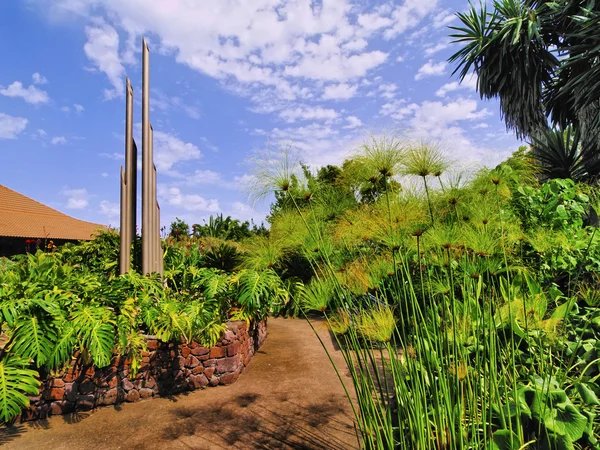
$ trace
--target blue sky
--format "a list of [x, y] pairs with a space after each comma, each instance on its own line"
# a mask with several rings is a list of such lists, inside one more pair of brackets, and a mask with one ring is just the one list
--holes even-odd
[[248, 158], [261, 148], [292, 144], [302, 159], [313, 167], [340, 162], [358, 146], [368, 132], [396, 129], [411, 137], [440, 141], [461, 167], [499, 162], [519, 146], [513, 135], [506, 132], [496, 102], [480, 102], [472, 78], [459, 86], [446, 59], [457, 49], [450, 42], [448, 25], [456, 24], [455, 12], [467, 8], [467, 1], [427, 0], [380, 2], [361, 0], [207, 0], [203, 1], [85, 0], [14, 0], [0, 4], [0, 151], [2, 155], [0, 183], [80, 219], [118, 226], [119, 169], [124, 157], [124, 76], [130, 76], [134, 87], [136, 134], [140, 148], [141, 36], [147, 36], [151, 53], [151, 119], [155, 132], [155, 157], [163, 226], [177, 216], [195, 224], [215, 213], [262, 220], [269, 204], [250, 205], [242, 188], [249, 175]]

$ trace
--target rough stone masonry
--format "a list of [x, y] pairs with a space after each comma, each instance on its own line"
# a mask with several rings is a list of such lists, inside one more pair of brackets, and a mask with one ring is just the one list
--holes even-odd
[[41, 419], [53, 414], [63, 414], [79, 411], [88, 411], [97, 407], [125, 402], [133, 402], [158, 396], [170, 395], [211, 386], [232, 384], [248, 364], [253, 355], [263, 344], [267, 335], [266, 321], [247, 323], [243, 321], [230, 322], [219, 343], [214, 347], [206, 348], [193, 341], [189, 344], [159, 341], [155, 336], [147, 336], [147, 351], [143, 353], [142, 365], [135, 377], [130, 370], [131, 360], [117, 355], [113, 357], [110, 365], [101, 369], [93, 366], [83, 364], [77, 353], [68, 368], [56, 376], [48, 376], [44, 379], [38, 396], [30, 398], [30, 407], [21, 414], [20, 421]]

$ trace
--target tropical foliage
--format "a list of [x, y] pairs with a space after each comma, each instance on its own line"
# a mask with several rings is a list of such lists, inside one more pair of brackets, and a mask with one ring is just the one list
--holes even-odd
[[[538, 170], [527, 152], [519, 151], [499, 166], [466, 174], [456, 173], [441, 149], [426, 142], [409, 142], [388, 135], [381, 139], [370, 137], [362, 148], [338, 170], [326, 169], [335, 174], [333, 186], [309, 174], [294, 180], [285, 173], [302, 173], [302, 167], [273, 171], [272, 184], [260, 186], [277, 192], [269, 237], [246, 245], [249, 253], [241, 256], [255, 267], [270, 266], [287, 282], [294, 301], [289, 303], [288, 313], [322, 312], [335, 335], [347, 365], [336, 370], [349, 372], [353, 386], [346, 386], [356, 417], [360, 444], [367, 449], [414, 448], [549, 449], [598, 448], [599, 343], [595, 332], [600, 318], [597, 271], [600, 259], [599, 240], [592, 220], [597, 188], [560, 178], [539, 185]], [[349, 185], [351, 194], [342, 206], [329, 200], [328, 188], [344, 191]], [[298, 276], [286, 269], [288, 261], [304, 260], [307, 273]], [[379, 193], [374, 197], [361, 195], [370, 182]]]
[[[462, 79], [475, 75], [477, 90], [482, 98], [499, 98], [505, 124], [520, 137], [530, 139], [540, 151], [542, 166], [551, 169], [551, 176], [566, 176], [566, 169], [576, 179], [596, 179], [599, 174], [598, 159], [600, 155], [600, 85], [597, 80], [600, 73], [600, 9], [594, 0], [535, 1], [531, 0], [502, 0], [494, 2], [492, 12], [484, 2], [479, 8], [473, 6], [466, 12], [457, 14], [461, 22], [459, 26], [451, 27], [454, 31], [452, 37], [462, 46], [449, 60], [457, 63], [456, 71]], [[576, 131], [570, 135], [564, 132], [570, 128]], [[548, 130], [548, 123], [556, 129]]]
[[276, 314], [288, 302], [288, 293], [280, 279], [270, 270], [244, 270], [234, 274], [202, 266], [203, 258], [187, 255], [185, 247], [166, 246], [164, 282], [156, 276], [142, 276], [133, 271], [121, 276], [115, 272], [119, 243], [117, 234], [109, 231], [101, 234], [93, 241], [77, 245], [69, 245], [55, 252], [22, 255], [9, 264], [4, 262], [0, 271], [0, 324], [3, 344], [0, 350], [0, 420], [8, 421], [29, 404], [28, 395], [37, 395], [39, 372], [61, 371], [76, 354], [85, 362], [100, 367], [107, 366], [116, 352], [131, 358], [134, 371], [140, 367], [145, 344], [144, 334], [152, 334], [164, 341], [199, 341], [209, 347], [219, 340], [228, 319], [242, 320], [263, 319], [269, 314]]

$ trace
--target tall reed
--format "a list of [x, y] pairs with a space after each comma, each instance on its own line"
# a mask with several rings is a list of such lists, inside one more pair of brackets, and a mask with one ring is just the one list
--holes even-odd
[[[396, 201], [386, 189], [380, 203], [387, 211], [378, 227], [380, 249], [391, 255], [391, 268], [384, 280], [360, 296], [343, 284], [331, 260], [331, 253], [314, 256], [313, 264], [326, 279], [326, 288], [311, 288], [311, 302], [323, 310], [339, 344], [353, 385], [344, 385], [355, 414], [360, 445], [366, 449], [473, 449], [572, 448], [575, 441], [594, 442], [593, 431], [588, 438], [580, 425], [592, 423], [578, 411], [557, 404], [559, 396], [566, 406], [570, 400], [564, 395], [570, 370], [563, 349], [554, 345], [561, 324], [568, 316], [573, 301], [556, 293], [550, 296], [537, 284], [535, 273], [529, 273], [512, 258], [514, 249], [509, 236], [511, 217], [499, 192], [500, 178], [488, 177], [488, 185], [477, 201], [495, 205], [493, 214], [486, 214], [482, 224], [466, 222], [455, 208], [444, 219], [436, 217], [435, 226], [400, 230], [393, 209]], [[385, 144], [364, 155], [375, 154], [378, 160], [372, 165], [384, 179], [395, 173], [399, 164], [398, 151], [403, 145], [383, 140], [393, 154], [385, 158]], [[316, 247], [325, 247], [324, 236], [307, 215], [307, 210], [296, 205], [296, 212], [314, 240]], [[426, 193], [426, 207], [433, 222], [433, 202], [429, 188]], [[412, 160], [441, 160], [428, 154], [421, 158], [413, 154]], [[363, 257], [376, 263], [369, 251]], [[573, 416], [562, 417], [568, 409]], [[550, 317], [548, 308], [556, 308]]]

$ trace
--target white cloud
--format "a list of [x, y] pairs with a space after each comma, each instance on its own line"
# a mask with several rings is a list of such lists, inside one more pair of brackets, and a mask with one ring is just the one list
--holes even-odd
[[302, 161], [314, 167], [330, 164], [339, 164], [355, 149], [362, 134], [359, 129], [343, 131], [335, 128], [330, 124], [314, 122], [305, 126], [281, 128], [275, 128], [269, 131], [258, 129], [254, 133], [267, 138], [270, 142], [274, 142], [283, 147], [292, 146], [293, 150], [301, 155]]
[[47, 132], [46, 131], [42, 129], [39, 129], [35, 132], [41, 137], [43, 137], [47, 135]]
[[346, 83], [342, 83], [338, 84], [332, 84], [325, 87], [322, 99], [347, 99], [352, 98], [355, 94], [358, 87], [355, 85], [350, 85]]
[[[112, 152], [114, 153], [100, 153], [99, 156], [106, 158], [120, 161], [124, 161], [124, 154], [116, 152]], [[138, 149], [138, 156], [141, 149], [139, 147]]]
[[[288, 66], [284, 71], [285, 74], [295, 77], [303, 77], [318, 80], [342, 81], [365, 76], [367, 72], [383, 63], [387, 58], [387, 53], [377, 50], [360, 54], [354, 54], [350, 56], [344, 56], [337, 54], [330, 55], [314, 54], [307, 53], [300, 63], [293, 67]], [[327, 70], [322, 69], [327, 66]]]
[[45, 77], [40, 74], [36, 72], [32, 75], [33, 83], [36, 84], [47, 84], [48, 82], [48, 81]]
[[471, 99], [459, 99], [453, 102], [445, 103], [434, 101], [423, 101], [417, 110], [416, 108], [413, 124], [414, 128], [430, 129], [441, 128], [458, 121], [479, 119], [491, 115], [487, 109], [478, 110], [478, 105], [476, 101]]
[[152, 94], [151, 109], [155, 108], [164, 112], [178, 111], [182, 111], [189, 117], [193, 119], [199, 119], [201, 116], [199, 109], [193, 106], [187, 105], [180, 98], [175, 96], [171, 97], [168, 96], [158, 89], [153, 89]]
[[447, 63], [443, 61], [436, 63], [430, 60], [418, 69], [418, 73], [414, 76], [415, 80], [419, 80], [426, 77], [433, 76], [439, 76], [444, 75]]
[[106, 200], [102, 200], [99, 204], [99, 211], [101, 215], [107, 216], [109, 220], [119, 219], [120, 215], [120, 208], [119, 204], [111, 202]]
[[256, 181], [256, 176], [249, 174], [244, 174], [241, 176], [234, 176], [234, 182], [237, 189], [241, 191], [248, 191], [251, 187], [255, 185]]
[[69, 106], [63, 106], [62, 108], [61, 106], [61, 111], [65, 113], [70, 113], [71, 110]]
[[15, 81], [7, 87], [0, 89], [0, 95], [15, 98], [21, 98], [31, 104], [37, 104], [48, 103], [50, 99], [48, 95], [45, 91], [39, 89], [33, 85], [26, 88], [23, 85], [20, 81]]
[[351, 129], [355, 128], [360, 127], [364, 124], [362, 122], [358, 117], [354, 116], [349, 116], [345, 118], [347, 119], [348, 125], [344, 126], [343, 128], [347, 129]]
[[28, 123], [27, 119], [20, 117], [11, 116], [0, 112], [0, 139], [16, 139], [19, 134], [25, 129]]
[[319, 107], [310, 107], [306, 106], [306, 107], [289, 108], [284, 110], [279, 113], [280, 117], [289, 123], [292, 123], [298, 120], [331, 120], [336, 118], [338, 114], [334, 109], [330, 109]]
[[100, 175], [105, 178], [108, 177], [109, 174], [106, 172], [102, 172]]
[[465, 89], [470, 90], [476, 90], [477, 83], [477, 79], [474, 75], [464, 79], [462, 82], [463, 83], [456, 81], [444, 84], [441, 88], [436, 91], [436, 96], [441, 97], [446, 97], [449, 92], [453, 92], [459, 90]]
[[83, 112], [85, 109], [82, 105], [78, 104], [74, 104], [73, 106], [74, 106], [76, 112], [79, 113]]
[[395, 22], [389, 17], [384, 16], [377, 13], [366, 13], [359, 15], [357, 21], [360, 26], [364, 29], [370, 32], [390, 27]]
[[64, 136], [56, 136], [51, 139], [51, 144], [55, 145], [60, 144], [66, 144], [67, 140]]
[[437, 14], [433, 19], [433, 27], [437, 29], [444, 27], [456, 19], [455, 13], [447, 10], [444, 10]]
[[487, 123], [483, 122], [481, 123], [479, 123], [473, 126], [473, 128], [478, 129], [487, 128], [490, 126]]
[[184, 175], [186, 184], [189, 185], [200, 185], [204, 184], [209, 185], [219, 185], [222, 181], [221, 174], [217, 172], [210, 170], [196, 170], [190, 175]]
[[478, 110], [478, 105], [475, 100], [462, 98], [455, 101], [444, 103], [437, 101], [425, 101], [419, 104], [414, 103], [408, 104], [403, 100], [398, 101], [384, 105], [380, 108], [380, 113], [391, 117], [397, 120], [404, 120], [412, 116], [411, 125], [414, 129], [420, 129], [433, 130], [436, 128], [442, 128], [459, 121], [480, 119], [489, 116], [490, 112], [486, 109]]
[[396, 59], [397, 62], [402, 62], [406, 59], [402, 56], [398, 56]]
[[425, 49], [425, 54], [426, 56], [430, 56], [449, 47], [449, 44], [445, 42], [442, 42], [430, 47], [429, 47]]
[[202, 154], [198, 147], [191, 143], [183, 141], [176, 136], [168, 133], [158, 131], [154, 131], [154, 160], [158, 174], [168, 174], [172, 172], [177, 175], [174, 166], [181, 162], [199, 159]]
[[378, 94], [382, 97], [387, 99], [391, 99], [395, 97], [397, 88], [396, 84], [392, 83], [382, 83], [378, 88], [378, 90], [382, 93]]
[[476, 163], [488, 162], [497, 160], [493, 149], [485, 148], [475, 144], [465, 135], [465, 131], [461, 127], [462, 122], [471, 122], [487, 117], [491, 114], [487, 109], [479, 109], [476, 100], [460, 98], [455, 101], [450, 102], [430, 101], [408, 104], [404, 101], [398, 101], [384, 105], [381, 109], [381, 113], [401, 122], [408, 128], [408, 137], [421, 138], [438, 141], [452, 149], [452, 157], [463, 162]]
[[162, 201], [171, 206], [180, 208], [189, 211], [196, 211], [219, 212], [220, 210], [218, 200], [214, 199], [208, 199], [196, 194], [186, 194], [182, 193], [180, 188], [176, 187], [170, 187], [159, 184], [157, 188], [159, 197]]
[[98, 70], [105, 73], [114, 89], [105, 89], [104, 94], [106, 100], [124, 96], [124, 80], [125, 71], [118, 53], [119, 49], [119, 37], [116, 30], [102, 19], [96, 18], [93, 25], [86, 27], [87, 42], [84, 46], [84, 50], [86, 55]]
[[85, 187], [80, 189], [63, 189], [60, 194], [67, 197], [66, 207], [70, 209], [82, 209], [86, 207], [89, 203], [88, 199], [89, 195]]
[[[123, 92], [124, 63], [131, 64], [142, 33], [156, 38], [150, 44], [151, 52], [173, 55], [178, 62], [218, 80], [225, 89], [250, 98], [261, 107], [275, 102], [287, 102], [319, 97], [323, 91], [322, 82], [358, 84], [388, 60], [387, 45], [381, 45], [381, 36], [390, 39], [417, 26], [437, 8], [437, 0], [405, 0], [400, 4], [385, 3], [365, 10], [362, 6], [350, 0], [325, 0], [318, 2], [303, 0], [212, 1], [196, 2], [146, 2], [141, 15], [139, 0], [52, 0], [52, 15], [58, 9], [87, 17], [95, 22], [85, 30], [89, 38], [84, 50], [96, 68], [106, 73], [115, 89], [107, 92], [109, 97]], [[126, 34], [124, 50], [120, 53], [118, 30]], [[100, 20], [93, 16], [101, 11], [110, 19]]]
[[237, 219], [242, 221], [246, 221], [253, 220], [255, 224], [259, 224], [265, 220], [267, 214], [264, 212], [258, 211], [250, 205], [239, 201], [235, 201], [231, 206], [231, 212], [226, 215], [231, 215], [232, 218]]
[[388, 39], [393, 38], [411, 28], [415, 27], [420, 23], [422, 19], [435, 10], [437, 6], [437, 0], [405, 0], [404, 3], [397, 5], [393, 11], [391, 16], [394, 21], [394, 25], [389, 29], [385, 31], [384, 36]]

